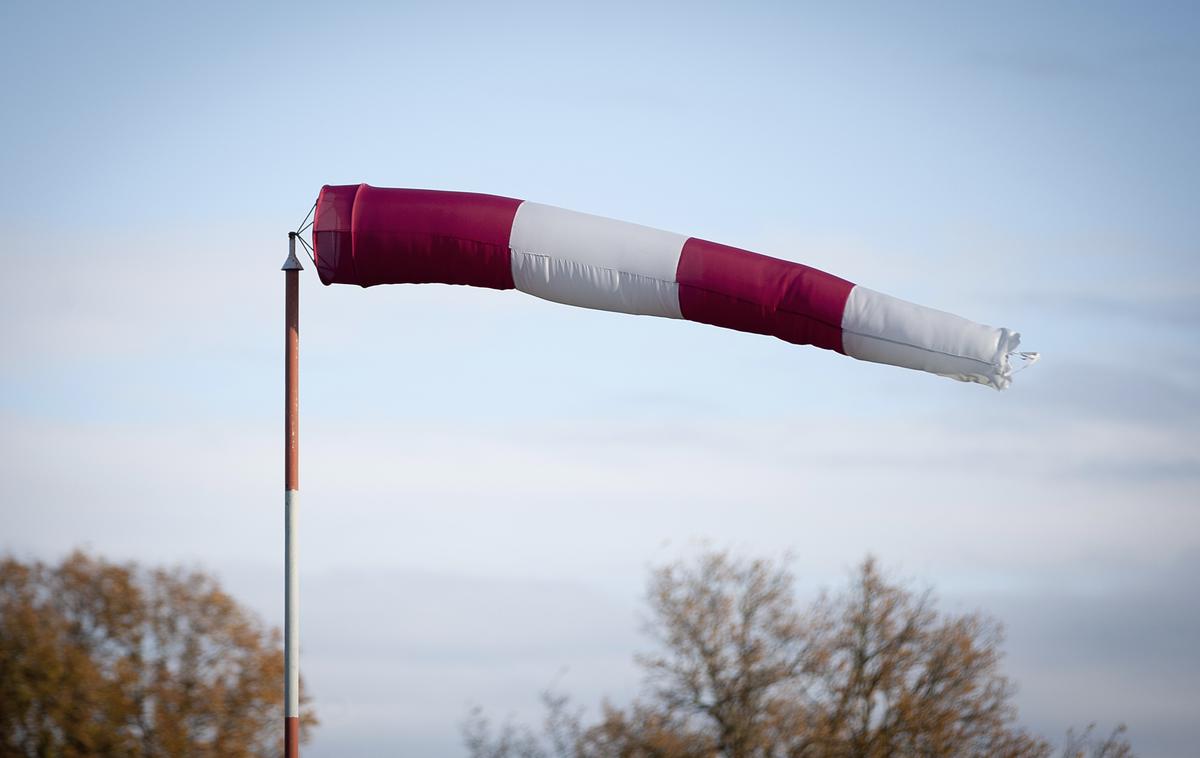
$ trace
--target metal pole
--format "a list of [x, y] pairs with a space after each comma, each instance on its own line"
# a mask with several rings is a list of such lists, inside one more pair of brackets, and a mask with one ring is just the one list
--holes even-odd
[[284, 690], [285, 710], [284, 752], [285, 758], [299, 758], [299, 663], [298, 586], [296, 571], [296, 514], [299, 498], [298, 465], [299, 386], [299, 284], [298, 275], [302, 267], [296, 255], [296, 233], [289, 233], [289, 255], [282, 268], [285, 273], [285, 501], [285, 672]]

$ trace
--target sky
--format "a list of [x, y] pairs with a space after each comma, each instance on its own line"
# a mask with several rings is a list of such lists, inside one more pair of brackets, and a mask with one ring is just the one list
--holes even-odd
[[1004, 671], [1016, 681], [1021, 724], [1056, 739], [1072, 726], [1125, 724], [1140, 756], [1193, 756], [1200, 730], [1200, 364], [1200, 10], [1188, 3], [830, 4], [779, 3], [67, 4], [47, 2], [0, 7], [3, 107], [0, 140], [0, 551], [51, 561], [80, 546], [112, 559], [204, 567], [272, 624], [282, 623], [282, 265], [287, 241], [325, 183], [453, 189], [508, 195], [663, 228], [806, 263], [883, 292], [1016, 331], [1044, 357], [1003, 392], [697, 324], [575, 309], [508, 292], [437, 286], [321, 287], [311, 269], [301, 276], [301, 667], [322, 721], [306, 756], [462, 756], [459, 724], [474, 704], [498, 718], [538, 719], [538, 693], [554, 685], [590, 708], [636, 697], [646, 570], [715, 547], [749, 558], [788, 555], [802, 596], [840, 587], [867, 553], [914, 587], [934, 587], [946, 611], [985, 610], [1006, 626]]

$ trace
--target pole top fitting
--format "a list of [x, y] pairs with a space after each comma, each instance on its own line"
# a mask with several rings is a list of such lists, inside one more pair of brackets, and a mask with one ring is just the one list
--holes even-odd
[[296, 255], [296, 232], [288, 232], [289, 244], [289, 254], [281, 269], [284, 271], [299, 271], [304, 269]]

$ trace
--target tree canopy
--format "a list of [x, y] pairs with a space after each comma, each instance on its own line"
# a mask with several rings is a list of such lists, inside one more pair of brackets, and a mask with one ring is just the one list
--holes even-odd
[[[114, 564], [77, 551], [55, 566], [0, 559], [0, 754], [24, 756], [274, 756], [282, 753], [282, 653], [278, 630], [270, 630], [223, 591], [215, 579], [200, 572], [177, 569], [146, 569], [133, 564]], [[317, 722], [307, 702], [302, 709], [302, 739]]]
[[[1002, 633], [998, 623], [981, 613], [957, 614], [940, 613], [930, 592], [915, 592], [884, 577], [873, 558], [862, 562], [845, 592], [801, 608], [796, 597], [793, 578], [782, 563], [737, 560], [724, 553], [706, 553], [693, 564], [681, 563], [653, 571], [649, 584], [647, 630], [656, 643], [655, 651], [637, 658], [645, 673], [645, 696], [623, 708], [606, 703], [598, 721], [589, 724], [564, 695], [546, 695], [547, 719], [542, 732], [510, 724], [495, 730], [480, 711], [472, 712], [463, 729], [471, 758], [711, 758], [910, 757], [1046, 758], [1056, 752], [1047, 740], [1027, 733], [1018, 724], [1011, 683], [1000, 671]], [[1129, 758], [1133, 754], [1121, 727], [1104, 739], [1089, 729], [1069, 734], [1060, 754], [1069, 758]]]

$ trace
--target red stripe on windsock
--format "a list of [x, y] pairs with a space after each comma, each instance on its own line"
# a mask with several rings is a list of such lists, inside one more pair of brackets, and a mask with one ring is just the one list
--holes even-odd
[[742, 331], [772, 335], [791, 343], [806, 344], [844, 352], [841, 326], [844, 307], [854, 285], [850, 282], [810, 267], [691, 237], [684, 245], [677, 269], [680, 309], [685, 319]]
[[363, 287], [387, 283], [447, 283], [503, 289], [513, 289], [509, 247], [511, 228], [520, 200], [484, 194], [406, 189], [382, 189], [364, 185], [324, 186], [318, 200], [314, 226], [314, 253], [321, 282], [357, 284]]

